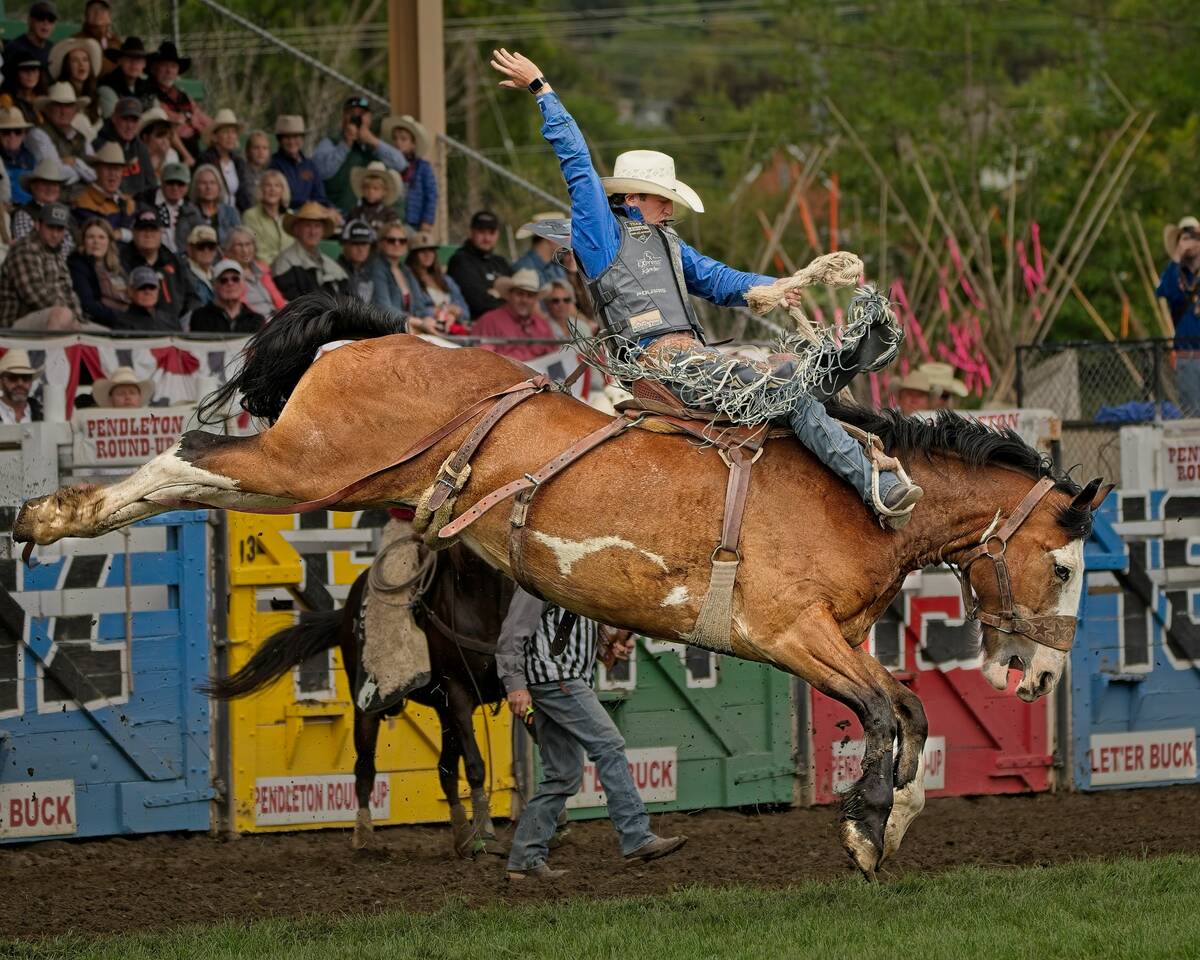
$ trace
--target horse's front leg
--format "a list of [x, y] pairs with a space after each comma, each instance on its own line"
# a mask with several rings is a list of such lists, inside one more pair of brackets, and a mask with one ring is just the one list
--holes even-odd
[[358, 808], [352, 839], [352, 849], [357, 850], [369, 849], [373, 844], [373, 823], [370, 808], [370, 798], [374, 788], [377, 770], [376, 761], [377, 741], [383, 714], [375, 713], [367, 714], [355, 706], [354, 711], [354, 740], [356, 755], [354, 768], [356, 793]]
[[924, 748], [928, 732], [928, 725], [923, 705], [915, 693], [894, 677], [863, 648], [859, 648], [859, 654], [869, 671], [890, 692], [899, 735], [893, 787], [893, 805], [885, 827], [883, 860], [891, 857], [898, 849], [909, 826], [922, 811], [925, 805], [924, 766]]
[[862, 723], [865, 742], [861, 776], [846, 795], [842, 803], [841, 840], [851, 860], [871, 882], [884, 854], [884, 836], [893, 801], [893, 748], [897, 727], [891, 695], [887, 687], [847, 642], [830, 611], [816, 606], [804, 610], [798, 621], [784, 635], [763, 645], [775, 663], [809, 683], [817, 690], [847, 705]]
[[471, 859], [474, 840], [473, 831], [467, 817], [465, 808], [458, 795], [458, 771], [462, 749], [456, 722], [447, 696], [447, 703], [436, 708], [442, 731], [441, 751], [438, 766], [439, 779], [450, 810], [453, 848], [457, 856]]
[[476, 738], [473, 724], [474, 698], [465, 690], [462, 682], [457, 677], [447, 681], [451, 709], [457, 726], [466, 777], [471, 790], [472, 819], [477, 846], [490, 853], [499, 853], [496, 844], [495, 828], [490, 816], [490, 799], [485, 789], [487, 768]]

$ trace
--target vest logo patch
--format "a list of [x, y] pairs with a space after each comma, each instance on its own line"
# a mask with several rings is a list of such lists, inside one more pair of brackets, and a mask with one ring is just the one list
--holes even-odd
[[629, 236], [638, 241], [644, 243], [648, 240], [652, 232], [649, 225], [641, 221], [630, 220], [626, 222], [626, 229]]
[[654, 254], [652, 251], [647, 250], [637, 261], [640, 272], [643, 277], [651, 274], [657, 271], [661, 266], [663, 262], [663, 258]]
[[629, 324], [631, 330], [635, 333], [640, 333], [651, 331], [661, 323], [662, 317], [659, 310], [655, 309], [630, 317]]

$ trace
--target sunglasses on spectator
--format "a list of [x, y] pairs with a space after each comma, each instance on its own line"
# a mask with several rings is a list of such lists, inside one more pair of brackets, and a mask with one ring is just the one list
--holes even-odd
[[197, 250], [215, 250], [218, 245], [216, 242], [210, 241], [205, 241], [192, 244]]
[[4, 373], [3, 376], [6, 379], [22, 382], [32, 383], [34, 377], [30, 374], [22, 374]]
[[555, 297], [551, 298], [547, 298], [547, 302], [553, 304], [568, 303], [572, 303], [575, 301], [570, 297]]
[[46, 12], [39, 12], [32, 14], [32, 19], [39, 22], [48, 22], [52, 23], [56, 22], [58, 18], [53, 14]]
[[408, 242], [407, 238], [399, 236], [389, 236], [384, 238], [384, 242], [391, 244], [406, 245]]
[[238, 282], [241, 278], [241, 277], [233, 273], [229, 273], [221, 276], [217, 279], [218, 284], [233, 284]]
[[0, 136], [14, 136], [21, 135], [26, 132], [22, 129], [5, 129], [0, 131]]

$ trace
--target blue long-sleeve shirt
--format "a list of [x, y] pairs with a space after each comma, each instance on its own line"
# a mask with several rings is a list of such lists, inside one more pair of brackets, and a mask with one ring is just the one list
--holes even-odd
[[1197, 287], [1200, 281], [1195, 273], [1177, 262], [1171, 262], [1164, 271], [1155, 293], [1166, 300], [1175, 326], [1175, 347], [1182, 350], [1200, 350], [1200, 299], [1197, 295]]
[[421, 157], [415, 157], [403, 175], [407, 188], [404, 221], [413, 228], [418, 230], [422, 224], [435, 224], [438, 201], [438, 185], [435, 172], [430, 162]]
[[[572, 249], [586, 276], [594, 280], [615, 260], [621, 241], [619, 222], [609, 207], [607, 196], [592, 163], [590, 153], [580, 130], [555, 93], [548, 93], [537, 98], [543, 117], [542, 135], [550, 143], [559, 159], [571, 201]], [[680, 247], [685, 282], [689, 293], [723, 306], [745, 306], [744, 293], [751, 286], [773, 283], [775, 278], [737, 270], [702, 254], [681, 240]], [[625, 214], [634, 219], [641, 219], [640, 210], [626, 207]]]
[[296, 161], [281, 150], [273, 154], [268, 168], [277, 170], [283, 174], [289, 185], [291, 208], [296, 209], [311, 200], [325, 206], [329, 205], [321, 174], [312, 160], [301, 155]]

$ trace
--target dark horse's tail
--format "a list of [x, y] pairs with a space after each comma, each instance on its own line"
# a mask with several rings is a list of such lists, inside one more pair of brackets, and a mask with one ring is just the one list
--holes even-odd
[[210, 681], [200, 686], [200, 692], [224, 701], [247, 695], [263, 687], [313, 655], [338, 645], [339, 631], [345, 610], [338, 609], [330, 611], [304, 612], [296, 625], [283, 629], [270, 636], [244, 667], [226, 678]]
[[241, 370], [201, 403], [199, 418], [202, 423], [217, 423], [224, 419], [223, 413], [240, 392], [244, 408], [254, 416], [273, 422], [277, 419], [294, 388], [312, 363], [317, 350], [322, 344], [341, 339], [364, 339], [403, 332], [403, 319], [355, 299], [323, 293], [314, 293], [297, 298], [282, 309], [269, 323], [250, 338], [244, 350]]

